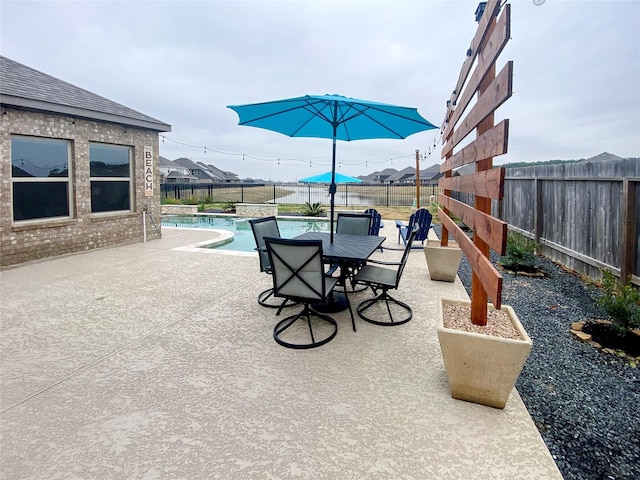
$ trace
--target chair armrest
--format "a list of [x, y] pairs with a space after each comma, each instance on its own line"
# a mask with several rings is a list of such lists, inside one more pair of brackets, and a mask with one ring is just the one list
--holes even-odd
[[398, 236], [397, 243], [400, 244], [400, 240], [402, 236], [402, 232], [404, 228], [405, 230], [407, 227], [403, 222], [399, 220], [395, 220], [396, 227], [398, 232]]
[[373, 259], [368, 259], [366, 264], [373, 263], [381, 265], [394, 266], [398, 266], [402, 264], [402, 262], [392, 262], [384, 261]]
[[333, 275], [339, 267], [339, 264], [337, 263], [333, 263], [327, 271], [325, 271], [325, 276], [333, 276]]

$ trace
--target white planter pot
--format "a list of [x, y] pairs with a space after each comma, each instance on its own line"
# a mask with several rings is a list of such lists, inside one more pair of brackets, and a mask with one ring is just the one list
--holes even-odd
[[[503, 304], [502, 309], [508, 313], [512, 323], [522, 338], [517, 340], [445, 328], [443, 321], [443, 304], [461, 304], [470, 305], [469, 302], [461, 302], [442, 299], [438, 306], [437, 331], [447, 373], [452, 398], [454, 398], [497, 408], [504, 408], [532, 347], [532, 342], [512, 308]], [[494, 309], [490, 303], [489, 308]]]
[[462, 250], [455, 245], [442, 247], [439, 241], [428, 241], [423, 248], [428, 267], [431, 280], [450, 282], [454, 282], [455, 280], [462, 256]]

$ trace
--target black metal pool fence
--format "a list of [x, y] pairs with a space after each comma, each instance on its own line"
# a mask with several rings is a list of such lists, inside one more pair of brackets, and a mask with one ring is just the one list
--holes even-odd
[[[279, 184], [161, 184], [161, 191], [162, 197], [185, 201], [196, 204], [205, 203], [268, 203], [291, 204], [320, 203], [328, 205], [330, 201], [328, 190], [328, 186], [321, 185]], [[338, 184], [335, 199], [335, 206], [411, 206], [417, 201], [415, 184]], [[437, 200], [438, 185], [420, 185], [420, 198], [421, 204]]]

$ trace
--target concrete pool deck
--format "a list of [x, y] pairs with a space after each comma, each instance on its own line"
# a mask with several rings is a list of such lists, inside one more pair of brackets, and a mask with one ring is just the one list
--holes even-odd
[[[504, 411], [451, 399], [434, 323], [438, 298], [468, 298], [458, 278], [454, 284], [430, 281], [422, 250], [412, 251], [397, 297], [413, 306], [414, 318], [399, 327], [379, 327], [356, 319], [358, 331], [353, 333], [348, 312], [334, 314], [340, 328], [335, 339], [323, 347], [306, 351], [289, 350], [276, 344], [272, 337], [275, 311], [258, 306], [256, 295], [270, 285], [271, 278], [259, 272], [257, 256], [221, 254], [206, 249], [192, 250], [183, 248], [215, 237], [208, 231], [163, 228], [162, 239], [51, 259], [0, 272], [2, 323], [0, 333], [0, 477], [9, 479], [118, 478], [251, 479], [301, 478], [320, 479], [549, 479], [562, 477], [515, 389]], [[395, 259], [400, 252], [385, 250], [383, 258]], [[352, 295], [352, 304], [358, 304], [368, 293]], [[389, 236], [387, 243], [395, 246], [395, 236]]]

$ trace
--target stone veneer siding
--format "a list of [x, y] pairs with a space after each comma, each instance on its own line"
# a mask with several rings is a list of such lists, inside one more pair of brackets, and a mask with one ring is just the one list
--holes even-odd
[[181, 214], [198, 214], [198, 205], [178, 205], [168, 204], [166, 205], [162, 205], [161, 210], [161, 214], [172, 214], [176, 215]]
[[242, 217], [255, 217], [278, 216], [278, 204], [257, 204], [237, 203], [235, 207], [237, 216]]
[[[55, 114], [39, 113], [10, 108], [3, 105], [0, 123], [0, 268], [54, 256], [123, 244], [143, 241], [142, 211], [146, 208], [160, 229], [159, 144], [158, 132], [116, 124], [88, 120]], [[70, 170], [72, 174], [70, 183], [72, 191], [71, 218], [12, 223], [11, 171], [11, 135], [18, 135], [71, 140]], [[89, 142], [108, 143], [133, 147], [132, 166], [133, 197], [131, 201], [132, 212], [91, 214], [89, 155]], [[153, 150], [153, 172], [154, 189], [153, 196], [144, 197], [144, 146], [151, 146]], [[147, 218], [147, 241], [160, 236]]]

